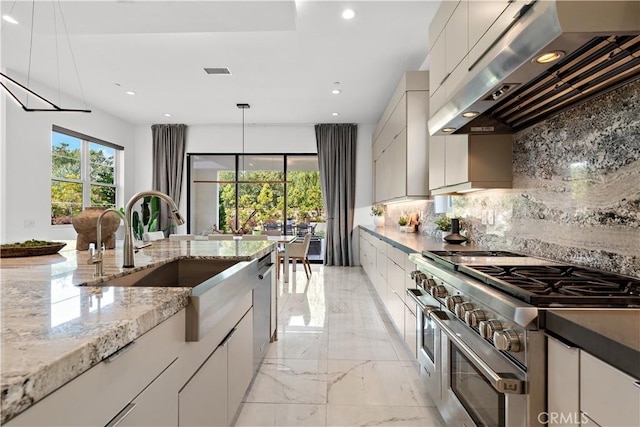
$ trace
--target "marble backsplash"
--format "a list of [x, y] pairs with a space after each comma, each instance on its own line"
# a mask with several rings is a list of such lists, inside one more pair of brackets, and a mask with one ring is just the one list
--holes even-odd
[[[492, 190], [453, 197], [453, 209], [448, 215], [464, 218], [468, 236], [474, 243], [496, 249], [513, 250], [536, 256], [579, 264], [614, 272], [640, 277], [640, 80], [631, 83], [535, 125], [514, 135], [513, 188], [508, 190]], [[423, 216], [422, 234], [436, 234], [433, 221], [437, 216], [433, 200], [387, 206], [387, 224], [394, 224], [401, 212], [421, 211]], [[482, 224], [483, 211], [493, 211], [495, 219], [494, 225]]]

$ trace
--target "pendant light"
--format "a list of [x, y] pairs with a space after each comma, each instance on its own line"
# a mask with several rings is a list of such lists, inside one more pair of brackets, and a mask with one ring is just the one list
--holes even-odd
[[[14, 101], [16, 101], [25, 112], [78, 112], [91, 113], [89, 109], [83, 109], [63, 108], [37, 93], [28, 87], [31, 77], [32, 49], [33, 43], [35, 7], [36, 1], [32, 0], [31, 11], [31, 24], [29, 42], [29, 59], [27, 71], [27, 85], [23, 85], [3, 72], [0, 72], [0, 85]], [[63, 26], [66, 40], [69, 48], [70, 54], [83, 101], [86, 107], [86, 102], [84, 95], [71, 45], [65, 20], [59, 0], [52, 0], [53, 6], [53, 20], [54, 28], [57, 28], [56, 9], [56, 5], [59, 11], [60, 19]], [[28, 106], [28, 99], [31, 95], [48, 107], [43, 108], [32, 108]], [[27, 101], [24, 103], [16, 93], [25, 94]], [[57, 32], [56, 35], [56, 52], [57, 50]], [[60, 59], [56, 57], [58, 64]], [[60, 86], [57, 91], [60, 92]]]
[[240, 109], [242, 110], [242, 145], [241, 149], [242, 155], [242, 169], [243, 177], [244, 179], [245, 165], [245, 110], [250, 108], [250, 105], [246, 103], [239, 103], [235, 105]]

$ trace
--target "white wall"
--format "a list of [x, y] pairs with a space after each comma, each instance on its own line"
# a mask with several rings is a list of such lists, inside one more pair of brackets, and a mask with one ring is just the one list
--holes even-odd
[[[37, 112], [25, 112], [14, 102], [7, 100], [2, 111], [3, 122], [2, 141], [2, 165], [1, 176], [2, 195], [0, 241], [5, 242], [33, 239], [75, 239], [76, 233], [71, 225], [50, 226], [51, 133], [53, 124], [125, 147], [124, 175], [128, 177], [134, 176], [134, 158], [133, 154], [134, 126], [109, 114], [93, 109], [93, 113]], [[133, 183], [129, 178], [124, 186], [123, 200], [130, 193]], [[34, 227], [25, 229], [25, 221], [34, 221]]]
[[[245, 129], [244, 152], [249, 153], [317, 153], [314, 125], [247, 125]], [[188, 126], [186, 134], [186, 153], [242, 153], [242, 125], [208, 125], [206, 126]], [[354, 225], [371, 223], [369, 212], [372, 199], [371, 167], [371, 136], [375, 127], [371, 125], [358, 125], [356, 172], [356, 207], [354, 219]], [[136, 163], [134, 192], [150, 189], [152, 180], [151, 160], [145, 162], [141, 159], [151, 159], [152, 151], [151, 126], [137, 126], [135, 132], [135, 151]], [[187, 210], [186, 193], [186, 168], [185, 170], [180, 210], [186, 215]], [[178, 233], [186, 232], [186, 228], [180, 226]]]

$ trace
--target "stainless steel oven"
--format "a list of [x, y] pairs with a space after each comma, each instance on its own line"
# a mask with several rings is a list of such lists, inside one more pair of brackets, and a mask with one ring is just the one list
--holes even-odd
[[431, 313], [440, 311], [440, 302], [423, 289], [421, 285], [422, 277], [415, 279], [419, 286], [413, 289], [407, 289], [407, 293], [413, 300], [416, 304], [417, 357], [420, 365], [422, 374], [426, 376], [425, 382], [429, 393], [435, 403], [439, 403], [442, 399], [441, 388], [441, 374], [442, 368], [441, 353], [441, 332], [438, 326], [431, 318]]
[[464, 326], [461, 321], [444, 311], [430, 313], [432, 320], [441, 332], [442, 370], [442, 400], [439, 408], [447, 425], [504, 427], [528, 425], [527, 416], [526, 373], [515, 364], [477, 335]]

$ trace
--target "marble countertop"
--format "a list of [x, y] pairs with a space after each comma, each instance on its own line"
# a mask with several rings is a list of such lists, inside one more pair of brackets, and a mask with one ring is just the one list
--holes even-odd
[[61, 386], [79, 375], [179, 311], [188, 304], [191, 288], [134, 288], [89, 286], [109, 279], [181, 258], [205, 258], [249, 260], [268, 254], [273, 248], [274, 241], [171, 241], [167, 239], [157, 241], [135, 254], [136, 268], [123, 270], [121, 241], [115, 250], [106, 250], [104, 257], [104, 278], [93, 278], [94, 266], [87, 264], [88, 251], [75, 251], [75, 241], [70, 241], [62, 251], [54, 255], [19, 258], [0, 258], [1, 374], [1, 422], [5, 422]]
[[408, 253], [415, 252], [421, 252], [425, 250], [438, 251], [446, 250], [448, 251], [463, 250], [486, 250], [487, 248], [469, 243], [459, 244], [452, 244], [445, 241], [418, 233], [410, 233], [400, 232], [397, 227], [377, 227], [360, 225], [360, 228], [378, 237], [392, 245]]

